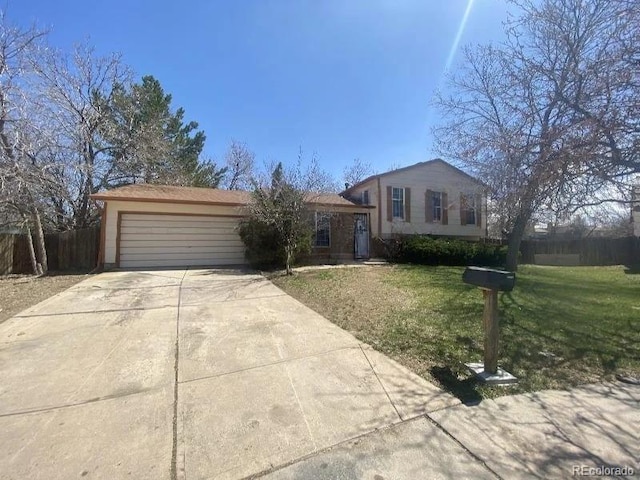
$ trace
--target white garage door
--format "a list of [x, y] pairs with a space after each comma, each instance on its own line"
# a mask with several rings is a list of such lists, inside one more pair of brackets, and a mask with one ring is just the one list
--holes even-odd
[[244, 253], [244, 246], [236, 230], [239, 219], [234, 217], [182, 215], [166, 215], [131, 213], [124, 213], [121, 218], [119, 247], [120, 268], [147, 267], [196, 266], [221, 265], [245, 264]]

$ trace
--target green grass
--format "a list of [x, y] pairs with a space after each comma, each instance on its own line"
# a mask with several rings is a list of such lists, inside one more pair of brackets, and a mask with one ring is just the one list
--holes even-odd
[[552, 267], [524, 266], [518, 271], [515, 291], [500, 294], [500, 365], [520, 379], [516, 387], [498, 388], [479, 385], [463, 366], [465, 362], [482, 360], [483, 352], [482, 309], [482, 292], [461, 282], [463, 268], [415, 266], [398, 266], [328, 270], [302, 273], [293, 277], [274, 279], [278, 285], [343, 328], [467, 402], [500, 395], [553, 388], [562, 388], [609, 379], [616, 373], [639, 374], [640, 370], [640, 276], [621, 267]]

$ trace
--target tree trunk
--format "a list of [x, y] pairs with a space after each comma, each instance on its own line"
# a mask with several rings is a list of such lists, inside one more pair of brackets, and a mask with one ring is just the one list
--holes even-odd
[[26, 232], [28, 247], [29, 254], [32, 266], [33, 271], [35, 275], [41, 275], [41, 271], [37, 261], [35, 253], [33, 240], [30, 227], [29, 227], [28, 223], [25, 223], [26, 228]]
[[286, 245], [288, 246], [285, 246], [286, 260], [286, 273], [287, 275], [291, 275], [293, 274], [291, 266], [292, 260], [292, 248], [290, 245]]
[[48, 270], [48, 262], [45, 244], [44, 234], [40, 215], [36, 206], [33, 210], [33, 215], [35, 232], [36, 242], [36, 246], [42, 270], [42, 274], [46, 274]]
[[523, 214], [520, 214], [515, 221], [513, 229], [509, 237], [506, 261], [506, 269], [513, 272], [517, 272], [519, 251], [522, 239], [526, 230], [526, 226], [530, 217]]

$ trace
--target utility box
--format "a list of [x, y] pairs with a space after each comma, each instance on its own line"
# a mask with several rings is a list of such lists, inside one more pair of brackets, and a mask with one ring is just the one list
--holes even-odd
[[463, 282], [485, 289], [490, 290], [504, 291], [507, 292], [512, 291], [515, 285], [515, 273], [480, 267], [467, 267], [463, 274]]

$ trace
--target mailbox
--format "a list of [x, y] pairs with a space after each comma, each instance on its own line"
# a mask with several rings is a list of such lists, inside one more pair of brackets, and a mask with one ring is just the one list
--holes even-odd
[[467, 267], [463, 274], [463, 282], [479, 287], [483, 290], [484, 304], [483, 322], [484, 330], [484, 364], [474, 363], [466, 365], [483, 381], [492, 384], [505, 384], [517, 382], [516, 378], [498, 367], [499, 320], [498, 315], [498, 291], [510, 292], [515, 287], [515, 273], [479, 267]]
[[515, 287], [515, 273], [479, 267], [467, 267], [463, 274], [463, 281], [468, 284], [476, 286], [484, 289], [510, 292]]

